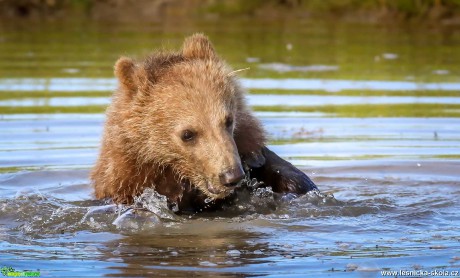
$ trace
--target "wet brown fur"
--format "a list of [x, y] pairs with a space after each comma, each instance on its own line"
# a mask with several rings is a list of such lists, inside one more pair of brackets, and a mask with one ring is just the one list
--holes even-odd
[[[107, 119], [105, 125], [100, 155], [90, 176], [98, 199], [109, 197], [117, 203], [128, 204], [147, 187], [152, 187], [161, 194], [165, 195], [169, 201], [179, 203], [192, 192], [217, 199], [225, 198], [231, 191], [215, 184], [222, 192], [218, 195], [209, 193], [207, 183], [218, 183], [217, 175], [227, 168], [260, 155], [265, 143], [265, 135], [260, 123], [251, 113], [245, 104], [244, 93], [232, 71], [223, 60], [218, 57], [209, 41], [204, 35], [196, 34], [186, 39], [181, 52], [156, 52], [139, 63], [127, 58], [120, 58], [115, 65], [115, 74], [119, 81], [119, 86], [106, 113]], [[197, 129], [197, 141], [190, 146], [181, 141], [180, 133], [187, 128]], [[233, 118], [234, 125], [226, 130], [222, 125], [228, 117]]]

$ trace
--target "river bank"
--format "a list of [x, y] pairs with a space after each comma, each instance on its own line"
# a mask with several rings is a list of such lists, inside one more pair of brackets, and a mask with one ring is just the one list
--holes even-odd
[[52, 0], [0, 0], [0, 20], [19, 20], [23, 19], [42, 20], [54, 20], [78, 18], [83, 18], [93, 21], [142, 22], [159, 22], [169, 19], [196, 18], [213, 20], [225, 17], [254, 17], [260, 19], [275, 19], [328, 20], [377, 24], [394, 24], [412, 22], [433, 25], [460, 25], [460, 2], [452, 0], [433, 0], [403, 1], [373, 0], [355, 1], [351, 0], [341, 1], [337, 0], [323, 1], [288, 0], [248, 1], [238, 0], [234, 1], [228, 0], [217, 1], [213, 0], [200, 1], [196, 0], [183, 1], [179, 0], [106, 0], [102, 1], [88, 0], [64, 0], [60, 1]]

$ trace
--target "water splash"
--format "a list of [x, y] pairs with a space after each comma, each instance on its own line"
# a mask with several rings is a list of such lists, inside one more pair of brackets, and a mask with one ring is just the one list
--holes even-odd
[[117, 213], [115, 212], [119, 211], [119, 207], [117, 205], [113, 204], [108, 204], [110, 205], [101, 206], [91, 207], [88, 211], [83, 217], [80, 221], [80, 223], [84, 223], [90, 216], [92, 218], [93, 215], [101, 214], [101, 213], [105, 214], [110, 213]]
[[111, 223], [114, 225], [120, 230], [126, 232], [143, 232], [150, 231], [160, 225], [162, 225], [172, 220], [176, 220], [179, 218], [173, 213], [178, 211], [178, 205], [174, 203], [169, 205], [166, 196], [160, 194], [151, 188], [147, 188], [140, 196], [134, 197], [134, 201], [132, 205], [128, 206], [124, 206], [122, 211], [120, 211], [119, 216]]
[[318, 206], [323, 205], [335, 205], [344, 204], [342, 203], [336, 199], [332, 193], [323, 193], [318, 190], [317, 188], [306, 193], [302, 198], [303, 200], [307, 201], [307, 202]]
[[146, 188], [143, 193], [139, 196], [134, 198], [134, 204], [131, 206], [136, 209], [144, 209], [151, 212], [155, 214], [159, 217], [163, 219], [175, 220], [177, 217], [170, 208], [168, 204], [167, 197], [158, 193], [152, 188]]
[[128, 209], [111, 223], [116, 226], [120, 231], [125, 232], [143, 232], [150, 231], [156, 227], [161, 224], [161, 218], [157, 215], [148, 211], [141, 209]]
[[249, 180], [249, 178], [248, 177], [247, 185], [246, 185], [249, 189], [253, 191], [254, 190], [255, 190], [264, 185], [264, 182], [260, 181], [256, 180], [258, 179], [253, 178]]
[[[142, 194], [134, 199], [134, 204], [127, 206], [117, 205], [99, 201], [90, 201], [70, 202], [62, 200], [41, 192], [32, 190], [17, 192], [14, 198], [0, 200], [0, 211], [4, 219], [14, 217], [17, 221], [16, 227], [7, 227], [15, 230], [28, 237], [37, 238], [51, 236], [61, 233], [65, 234], [83, 230], [87, 230], [95, 232], [120, 232], [136, 233], [150, 232], [156, 228], [179, 224], [187, 220], [175, 214], [178, 209], [177, 204], [169, 204], [166, 197], [149, 188], [145, 190]], [[356, 216], [364, 214], [370, 214], [391, 209], [394, 205], [386, 202], [386, 208], [381, 201], [376, 201], [376, 205], [370, 201], [356, 201], [342, 202], [335, 199], [333, 195], [314, 190], [300, 196], [292, 193], [279, 193], [273, 192], [272, 188], [248, 176], [245, 180], [246, 186], [236, 189], [236, 198], [231, 204], [224, 205], [223, 209], [213, 213], [214, 216], [227, 218], [232, 222], [248, 221], [259, 218], [270, 219], [302, 218], [338, 216]], [[197, 214], [194, 218], [208, 217], [209, 215]]]
[[11, 199], [6, 199], [0, 200], [0, 210], [3, 219], [14, 219], [14, 221], [9, 221], [8, 227], [20, 233], [26, 237], [37, 238], [49, 237], [61, 233], [61, 234], [74, 232], [83, 229], [95, 230], [92, 227], [80, 221], [87, 212], [88, 208], [85, 202], [80, 202], [70, 203], [37, 191], [22, 191], [16, 193], [15, 197]]

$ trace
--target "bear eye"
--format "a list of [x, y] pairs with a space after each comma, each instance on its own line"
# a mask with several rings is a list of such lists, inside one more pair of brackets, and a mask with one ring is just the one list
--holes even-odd
[[196, 132], [189, 130], [185, 130], [182, 132], [181, 139], [185, 142], [187, 142], [193, 140], [196, 136]]
[[229, 128], [233, 125], [233, 117], [227, 117], [225, 121], [225, 125], [228, 129]]

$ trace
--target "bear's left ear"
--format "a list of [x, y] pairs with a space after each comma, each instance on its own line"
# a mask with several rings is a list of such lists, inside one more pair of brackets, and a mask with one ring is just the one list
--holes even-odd
[[214, 59], [218, 57], [209, 39], [203, 34], [198, 33], [186, 38], [183, 45], [182, 54], [185, 58], [210, 59]]

